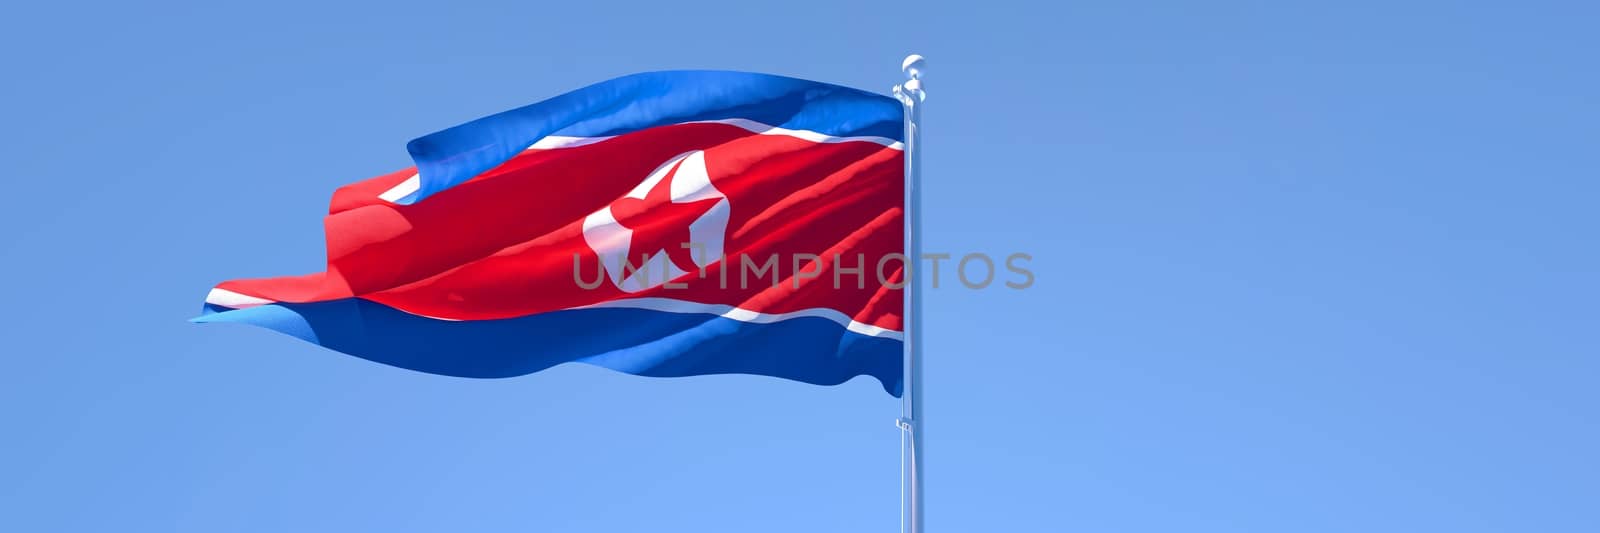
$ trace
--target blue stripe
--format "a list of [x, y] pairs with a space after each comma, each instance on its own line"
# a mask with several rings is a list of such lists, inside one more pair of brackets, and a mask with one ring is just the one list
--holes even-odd
[[421, 177], [421, 189], [398, 202], [410, 204], [490, 170], [548, 135], [591, 137], [613, 135], [681, 122], [740, 118], [789, 129], [811, 130], [833, 136], [872, 136], [902, 140], [902, 106], [890, 97], [825, 83], [765, 74], [724, 71], [666, 71], [635, 74], [598, 83], [544, 101], [483, 118], [412, 140], [407, 146]]
[[421, 317], [359, 298], [302, 304], [275, 304], [237, 310], [207, 306], [206, 314], [193, 320], [202, 323], [224, 322], [245, 323], [278, 331], [328, 348], [373, 361], [422, 372], [463, 377], [494, 378], [524, 375], [566, 362], [582, 362], [641, 376], [668, 377], [732, 373], [764, 375], [823, 385], [839, 384], [861, 374], [876, 377], [890, 394], [900, 396], [902, 342], [898, 340], [861, 335], [827, 319], [806, 317], [765, 324], [748, 323], [706, 314], [687, 314], [638, 309], [605, 308], [568, 310], [500, 320], [450, 321]]

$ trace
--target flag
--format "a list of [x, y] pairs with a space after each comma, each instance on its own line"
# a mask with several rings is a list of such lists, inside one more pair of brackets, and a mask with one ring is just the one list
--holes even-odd
[[874, 377], [895, 397], [902, 392], [904, 229], [903, 109], [896, 99], [836, 85], [763, 74], [716, 71], [667, 71], [621, 77], [415, 139], [407, 147], [417, 166], [338, 188], [325, 219], [326, 270], [310, 275], [225, 281], [209, 292], [200, 321], [258, 325], [364, 359], [435, 374], [492, 378], [527, 374], [566, 362], [587, 363], [637, 375], [662, 377], [736, 373], [772, 376], [816, 384], [838, 384], [862, 374]]

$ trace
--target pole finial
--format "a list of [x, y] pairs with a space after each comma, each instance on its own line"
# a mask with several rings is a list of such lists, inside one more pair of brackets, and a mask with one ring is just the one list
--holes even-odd
[[909, 80], [916, 80], [920, 79], [922, 72], [926, 67], [926, 61], [924, 57], [918, 54], [911, 54], [904, 59], [902, 65], [902, 69]]
[[894, 87], [893, 93], [909, 105], [922, 102], [927, 98], [923, 88], [921, 78], [926, 69], [926, 61], [924, 57], [918, 54], [912, 54], [903, 59], [902, 70], [907, 78], [907, 81]]

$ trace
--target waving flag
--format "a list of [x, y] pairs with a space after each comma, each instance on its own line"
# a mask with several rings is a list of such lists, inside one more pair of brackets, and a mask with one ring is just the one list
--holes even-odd
[[210, 291], [200, 322], [236, 322], [262, 326], [362, 358], [430, 373], [479, 378], [523, 375], [566, 362], [583, 362], [649, 377], [746, 372], [827, 385], [870, 374], [895, 396], [901, 394], [904, 175], [902, 105], [892, 98], [822, 83], [761, 74], [675, 70], [622, 77], [416, 139], [407, 146], [417, 166], [337, 189], [325, 224], [327, 271], [303, 276], [227, 281]]

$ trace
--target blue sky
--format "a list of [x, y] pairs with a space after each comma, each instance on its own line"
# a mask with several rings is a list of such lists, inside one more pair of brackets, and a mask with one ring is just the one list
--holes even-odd
[[220, 279], [307, 272], [322, 268], [321, 212], [335, 186], [404, 167], [409, 138], [628, 72], [676, 68], [754, 69], [887, 92], [907, 52], [929, 57], [925, 204], [929, 251], [1032, 254], [1037, 283], [1029, 290], [932, 290], [928, 310], [928, 518], [935, 531], [1579, 532], [1600, 528], [1599, 250], [1597, 8], [1581, 2], [1233, 2], [919, 3], [804, 2], [759, 7], [747, 2], [353, 4], [292, 1], [234, 6], [171, 3], [13, 6], [1, 20], [0, 149], [8, 170], [0, 246], [7, 284], [0, 322], [6, 340], [0, 384], [0, 528], [9, 531], [891, 531], [898, 526], [898, 403], [865, 377], [831, 389], [745, 375], [650, 380], [577, 364], [497, 382], [443, 378], [380, 366], [255, 328], [189, 325], [207, 288]]

